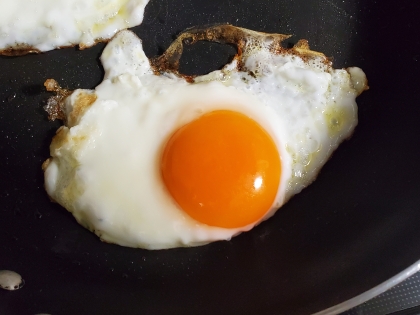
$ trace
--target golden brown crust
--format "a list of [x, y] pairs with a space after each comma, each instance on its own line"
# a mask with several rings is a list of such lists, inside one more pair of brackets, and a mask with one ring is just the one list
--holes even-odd
[[96, 93], [89, 93], [81, 92], [77, 97], [76, 101], [74, 102], [72, 111], [67, 118], [64, 108], [64, 100], [73, 93], [73, 91], [66, 89], [61, 88], [57, 82], [53, 79], [48, 79], [43, 83], [47, 91], [54, 92], [57, 94], [49, 98], [47, 104], [44, 108], [48, 113], [50, 120], [60, 119], [67, 122], [75, 123], [80, 116], [96, 101], [97, 97]]
[[44, 83], [44, 85], [47, 91], [54, 92], [61, 89], [61, 88], [58, 84], [54, 79], [47, 79]]
[[237, 48], [237, 54], [234, 59], [238, 61], [238, 70], [244, 70], [242, 62], [243, 56], [249, 51], [263, 47], [268, 47], [270, 52], [274, 54], [288, 54], [298, 56], [307, 61], [312, 58], [319, 57], [323, 58], [324, 65], [331, 67], [331, 61], [322, 53], [310, 50], [308, 41], [303, 39], [298, 41], [292, 48], [284, 48], [281, 43], [292, 35], [278, 34], [271, 34], [254, 31], [226, 24], [205, 27], [194, 27], [186, 30], [177, 37], [177, 38], [161, 56], [149, 60], [156, 75], [165, 72], [171, 72], [186, 79], [189, 82], [193, 82], [195, 77], [184, 75], [179, 73], [179, 61], [183, 52], [183, 44], [190, 45], [200, 41], [211, 41], [226, 44], [234, 44]]
[[17, 45], [13, 47], [9, 47], [0, 51], [0, 55], [9, 56], [20, 56], [32, 53], [41, 53], [41, 51], [34, 47], [28, 45], [22, 44], [21, 45]]
[[44, 173], [50, 163], [52, 158], [49, 158], [43, 162], [42, 167], [42, 171], [43, 169]]
[[[0, 50], [0, 55], [7, 56], [20, 56], [28, 54], [38, 54], [44, 52], [32, 46], [25, 44], [17, 44], [14, 46], [5, 48], [5, 49]], [[61, 49], [70, 48], [74, 47], [78, 45], [79, 50], [83, 50], [89, 48], [97, 44], [102, 42], [106, 43], [110, 41], [107, 39], [100, 38], [95, 40], [93, 45], [75, 44], [71, 45], [66, 45], [57, 47], [54, 49]]]
[[76, 122], [79, 117], [83, 115], [86, 110], [96, 101], [97, 97], [97, 95], [93, 93], [83, 93], [83, 92], [78, 95], [76, 100], [74, 104], [73, 105], [73, 109], [71, 113], [69, 115], [68, 120], [72, 123]]
[[[9, 56], [22, 56], [28, 54], [38, 54], [44, 52], [32, 46], [25, 44], [17, 44], [17, 45], [10, 47], [5, 48], [7, 49], [0, 50], [0, 55]], [[76, 46], [76, 44], [72, 45], [68, 45], [56, 47], [55, 49], [59, 49], [70, 48]]]
[[43, 108], [47, 111], [49, 120], [53, 120], [58, 119], [66, 121], [66, 117], [65, 112], [63, 107], [65, 98], [72, 94], [73, 91], [66, 89], [61, 88], [57, 82], [53, 79], [48, 79], [43, 83], [47, 91], [54, 92], [57, 94], [49, 98], [45, 107]]
[[65, 144], [68, 140], [67, 133], [68, 135], [68, 128], [67, 128], [64, 126], [60, 126], [60, 128], [56, 131], [56, 135], [53, 138], [51, 144], [51, 150], [56, 150], [54, 149], [59, 148]]
[[111, 40], [109, 39], [99, 38], [94, 41], [94, 44], [90, 45], [79, 44], [78, 48], [80, 49], [78, 50], [84, 50], [88, 48], [92, 47], [99, 43], [107, 43]]

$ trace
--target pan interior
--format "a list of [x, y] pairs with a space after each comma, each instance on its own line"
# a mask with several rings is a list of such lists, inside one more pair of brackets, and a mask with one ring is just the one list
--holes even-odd
[[[95, 236], [78, 225], [70, 214], [48, 199], [44, 190], [41, 164], [49, 156], [48, 145], [59, 123], [48, 121], [42, 107], [50, 95], [41, 88], [46, 78], [56, 78], [66, 88], [94, 88], [104, 76], [98, 59], [104, 44], [82, 51], [72, 48], [53, 51], [44, 54], [0, 58], [0, 146], [2, 150], [0, 168], [0, 268], [19, 272], [27, 283], [23, 288], [10, 294], [0, 291], [0, 314], [40, 313], [63, 314], [136, 314], [140, 313], [225, 314], [311, 314], [351, 298], [387, 280], [419, 259], [420, 221], [418, 186], [420, 151], [417, 147], [419, 133], [420, 101], [418, 90], [420, 66], [420, 41], [414, 35], [417, 4], [405, 0], [390, 4], [373, 0], [344, 2], [340, 1], [271, 0], [253, 1], [152, 0], [147, 7], [143, 24], [133, 29], [142, 39], [146, 54], [151, 58], [166, 49], [177, 33], [190, 26], [225, 22], [259, 31], [293, 34], [291, 45], [301, 38], [308, 39], [312, 49], [333, 57], [335, 67], [359, 66], [367, 73], [371, 89], [358, 98], [359, 124], [353, 137], [338, 149], [313, 184], [291, 200], [270, 220], [228, 242], [220, 242], [201, 247], [159, 251], [124, 248], [99, 242]], [[204, 44], [185, 60], [185, 71], [207, 71], [218, 68], [233, 54], [228, 48], [221, 60], [212, 56], [221, 52]]]

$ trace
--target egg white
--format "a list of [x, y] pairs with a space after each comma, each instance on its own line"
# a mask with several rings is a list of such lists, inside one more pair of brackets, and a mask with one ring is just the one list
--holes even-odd
[[81, 48], [92, 46], [97, 40], [102, 41], [111, 38], [117, 31], [141, 24], [143, 18], [144, 10], [149, 0], [28, 0], [0, 0], [0, 55], [2, 50], [13, 49], [46, 51], [61, 47], [79, 44]]
[[[219, 109], [235, 110], [255, 119], [273, 138], [281, 156], [282, 172], [277, 197], [264, 219], [268, 218], [289, 198], [310, 183], [331, 153], [345, 137], [351, 134], [357, 122], [356, 91], [346, 70], [332, 70], [318, 61], [304, 62], [296, 56], [271, 54], [262, 47], [257, 50], [245, 51], [247, 71], [238, 71], [234, 61], [223, 69], [197, 78], [192, 84], [173, 74], [155, 75], [136, 35], [127, 30], [118, 33], [106, 47], [101, 57], [105, 72], [104, 81], [94, 90], [77, 90], [66, 99], [67, 126], [61, 128], [51, 146], [51, 158], [45, 170], [45, 183], [48, 194], [72, 213], [82, 225], [93, 231], [105, 241], [126, 246], [153, 249], [200, 245], [218, 240], [227, 240], [241, 232], [250, 230], [257, 222], [241, 228], [229, 229], [208, 226], [196, 221], [183, 212], [167, 192], [160, 176], [160, 156], [166, 141], [175, 130], [205, 113]], [[96, 100], [82, 111], [78, 109], [78, 101], [86, 95], [95, 95]]]

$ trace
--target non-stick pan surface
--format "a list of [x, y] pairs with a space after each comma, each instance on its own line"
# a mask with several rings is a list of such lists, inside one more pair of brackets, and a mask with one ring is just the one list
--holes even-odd
[[[335, 0], [308, 1], [304, 0], [212, 0], [151, 0], [146, 10], [144, 24], [133, 29], [143, 40], [146, 52], [151, 58], [166, 49], [176, 34], [189, 26], [225, 22], [260, 31], [294, 34], [289, 44], [301, 38], [308, 39], [312, 48], [333, 57], [336, 67], [359, 66], [366, 71], [371, 89], [358, 98], [359, 124], [353, 137], [339, 148], [311, 186], [295, 197], [269, 220], [228, 242], [218, 242], [203, 247], [156, 251], [126, 248], [102, 243], [92, 234], [80, 226], [66, 210], [50, 202], [44, 190], [41, 164], [49, 155], [49, 143], [59, 123], [49, 122], [42, 108], [49, 95], [41, 86], [46, 78], [55, 78], [62, 86], [70, 88], [93, 88], [100, 82], [103, 74], [98, 58], [104, 44], [82, 51], [72, 48], [35, 55], [0, 58], [0, 269], [14, 270], [22, 275], [27, 283], [19, 291], [0, 291], [0, 314], [180, 314], [309, 314], [329, 307], [353, 297], [381, 283], [420, 259], [420, 64], [419, 5], [417, 1]], [[235, 52], [232, 47], [201, 43], [186, 52], [181, 69], [187, 73], [203, 73], [223, 66]]]

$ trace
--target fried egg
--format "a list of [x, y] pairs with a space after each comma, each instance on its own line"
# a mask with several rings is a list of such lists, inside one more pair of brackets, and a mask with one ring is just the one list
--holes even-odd
[[139, 25], [143, 19], [144, 10], [149, 0], [30, 0], [16, 0], [12, 1], [0, 0], [0, 54], [13, 55], [34, 52], [48, 51], [56, 48], [77, 45], [82, 49], [93, 45], [98, 41], [108, 40], [120, 30]]
[[[162, 57], [149, 60], [144, 53], [141, 40], [131, 31], [120, 31], [108, 44], [100, 57], [105, 71], [105, 78], [94, 90], [78, 89], [72, 92], [61, 90], [52, 79], [46, 81], [47, 90], [57, 90], [58, 96], [52, 97], [46, 107], [52, 118], [62, 115], [66, 124], [59, 129], [50, 146], [51, 157], [44, 164], [46, 190], [50, 197], [71, 212], [80, 224], [95, 233], [104, 241], [125, 246], [158, 249], [203, 245], [214, 241], [230, 239], [273, 215], [286, 201], [313, 181], [323, 165], [337, 146], [352, 133], [357, 123], [357, 106], [354, 99], [367, 87], [364, 72], [358, 68], [334, 70], [324, 54], [310, 51], [306, 41], [299, 41], [291, 50], [280, 47], [285, 35], [260, 33], [227, 25], [204, 29], [189, 30], [181, 35]], [[184, 43], [205, 39], [238, 44], [238, 54], [224, 68], [202, 76], [192, 77], [179, 74], [177, 68]]]

